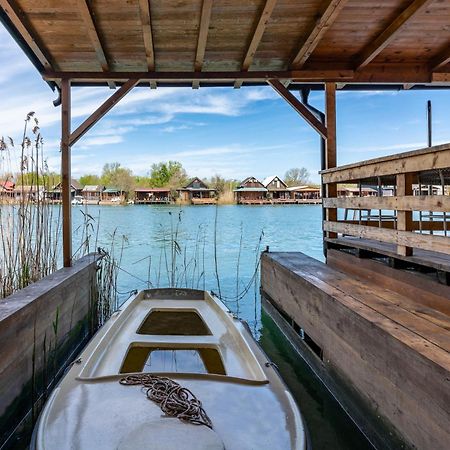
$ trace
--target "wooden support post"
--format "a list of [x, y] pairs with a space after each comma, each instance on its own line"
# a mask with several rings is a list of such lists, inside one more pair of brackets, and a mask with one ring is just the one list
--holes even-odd
[[[326, 141], [325, 164], [326, 169], [334, 168], [337, 164], [337, 152], [336, 129], [336, 83], [325, 83], [325, 105], [327, 136]], [[333, 198], [337, 197], [337, 183], [330, 183], [326, 185], [326, 198]], [[337, 208], [328, 208], [326, 211], [326, 221], [337, 221]], [[337, 233], [332, 232], [328, 232], [327, 235], [330, 238], [337, 238]]]
[[[411, 173], [403, 174], [405, 173], [396, 175], [397, 189], [397, 196], [400, 197], [405, 196], [409, 196], [413, 194], [412, 182], [413, 180]], [[402, 231], [413, 231], [412, 211], [405, 211], [399, 210], [397, 213], [397, 230]], [[402, 245], [397, 245], [397, 254], [404, 256], [412, 256], [413, 252], [413, 248]]]
[[61, 85], [61, 175], [62, 199], [62, 210], [63, 224], [62, 228], [63, 234], [63, 261], [64, 267], [71, 267], [72, 263], [72, 235], [71, 212], [71, 151], [70, 140], [71, 118], [71, 88], [69, 79], [63, 79]]

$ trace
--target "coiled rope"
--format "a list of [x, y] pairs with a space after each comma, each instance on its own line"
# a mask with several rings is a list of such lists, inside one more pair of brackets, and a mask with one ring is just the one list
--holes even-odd
[[176, 417], [182, 421], [197, 425], [204, 425], [212, 429], [212, 422], [203, 408], [200, 400], [188, 389], [183, 387], [178, 383], [166, 377], [162, 377], [149, 374], [143, 373], [141, 374], [130, 375], [120, 379], [120, 384], [125, 385], [142, 385], [146, 390], [147, 398], [158, 404], [163, 412], [169, 416]]

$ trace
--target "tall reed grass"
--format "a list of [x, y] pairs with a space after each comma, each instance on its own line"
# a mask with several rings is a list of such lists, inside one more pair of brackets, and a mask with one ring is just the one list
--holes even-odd
[[19, 172], [16, 177], [16, 189], [12, 194], [4, 190], [0, 191], [1, 195], [0, 220], [0, 298], [5, 297], [18, 290], [52, 273], [57, 269], [60, 247], [61, 212], [59, 208], [49, 203], [44, 196], [44, 191], [51, 188], [47, 163], [44, 157], [44, 141], [40, 132], [38, 120], [32, 111], [26, 117], [21, 141], [17, 148], [12, 138], [1, 138], [0, 143], [1, 156], [0, 163], [0, 178], [3, 184], [7, 181], [13, 181], [16, 165], [15, 157], [18, 153]]

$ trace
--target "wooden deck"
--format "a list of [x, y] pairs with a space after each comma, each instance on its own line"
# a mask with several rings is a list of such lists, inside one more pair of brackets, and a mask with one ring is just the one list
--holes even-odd
[[[402, 436], [406, 447], [446, 449], [450, 440], [450, 416], [448, 408], [450, 401], [450, 288], [431, 280], [423, 275], [393, 269], [373, 260], [361, 260], [350, 254], [330, 250], [329, 261], [325, 264], [299, 253], [264, 253], [262, 261], [262, 290], [274, 306], [293, 326], [306, 341], [313, 342], [316, 368], [331, 375], [337, 387], [334, 393], [357, 422], [363, 422], [364, 432], [378, 448], [401, 448], [391, 440], [391, 436]], [[383, 435], [382, 431], [388, 422], [393, 428]], [[374, 270], [373, 264], [379, 265], [379, 270]]]
[[368, 256], [372, 254], [375, 256], [384, 256], [402, 261], [407, 264], [418, 266], [422, 268], [433, 268], [439, 271], [450, 273], [450, 255], [442, 253], [419, 249], [415, 249], [414, 255], [410, 256], [401, 255], [397, 253], [397, 247], [395, 244], [383, 242], [371, 239], [367, 239], [347, 236], [349, 237], [329, 238], [325, 239], [331, 248], [355, 248], [367, 252]]

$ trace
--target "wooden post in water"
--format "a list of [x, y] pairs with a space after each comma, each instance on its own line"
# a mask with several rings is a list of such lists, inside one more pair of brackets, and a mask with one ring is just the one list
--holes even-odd
[[[336, 84], [328, 81], [325, 85], [325, 108], [327, 133], [325, 159], [325, 169], [335, 168], [337, 164], [337, 152], [336, 129]], [[337, 183], [331, 183], [326, 185], [326, 197], [329, 198], [337, 197]], [[326, 220], [335, 222], [337, 219], [337, 208], [328, 208], [326, 211]], [[328, 232], [328, 238], [337, 238], [337, 233], [332, 232]]]
[[63, 259], [64, 267], [71, 267], [72, 263], [72, 235], [71, 212], [71, 151], [70, 140], [71, 118], [71, 91], [70, 80], [63, 79], [61, 85], [61, 165], [62, 210], [63, 226], [62, 225], [63, 237]]

